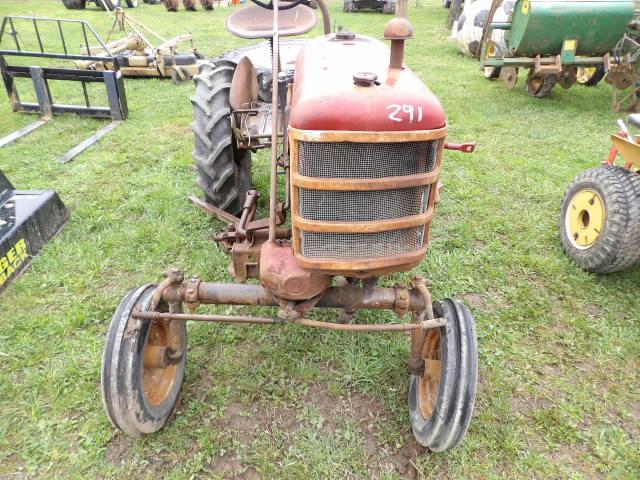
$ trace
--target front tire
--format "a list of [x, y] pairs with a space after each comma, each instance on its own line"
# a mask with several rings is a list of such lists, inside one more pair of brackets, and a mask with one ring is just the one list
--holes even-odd
[[198, 171], [197, 183], [203, 192], [205, 200], [212, 205], [234, 214], [239, 213], [242, 209], [247, 191], [251, 188], [251, 156], [248, 150], [237, 149], [230, 121], [231, 109], [229, 98], [231, 83], [235, 69], [235, 63], [223, 62], [201, 64], [199, 74], [194, 77], [196, 84], [196, 92], [192, 99], [195, 120], [192, 126], [195, 139], [195, 147], [193, 155]]
[[569, 186], [562, 201], [559, 225], [562, 246], [569, 257], [584, 270], [594, 273], [613, 273], [627, 268], [640, 261], [640, 175], [623, 168], [615, 166], [600, 166], [586, 171], [578, 175]]
[[[107, 335], [102, 364], [101, 381], [104, 409], [111, 423], [118, 429], [131, 436], [136, 437], [158, 431], [164, 426], [172, 412], [180, 393], [184, 375], [186, 360], [186, 325], [184, 321], [169, 327], [168, 322], [137, 320], [131, 317], [132, 310], [139, 308], [144, 311], [148, 308], [155, 289], [155, 285], [146, 285], [132, 291], [124, 298], [113, 317]], [[169, 360], [165, 356], [162, 365], [151, 354], [167, 347], [170, 342], [175, 342], [180, 345], [181, 357]], [[158, 311], [168, 311], [167, 304], [160, 304]]]
[[408, 404], [413, 432], [417, 442], [435, 452], [439, 452], [454, 448], [462, 441], [468, 429], [473, 413], [477, 386], [478, 354], [474, 318], [465, 305], [458, 301], [449, 299], [433, 304], [435, 317], [446, 318], [447, 322], [445, 326], [427, 331], [422, 353], [425, 364], [423, 376], [411, 375]]

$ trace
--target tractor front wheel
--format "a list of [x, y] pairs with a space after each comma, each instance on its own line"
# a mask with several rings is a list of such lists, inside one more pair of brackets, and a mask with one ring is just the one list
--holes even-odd
[[640, 175], [623, 168], [615, 166], [600, 166], [586, 171], [578, 175], [569, 186], [562, 202], [559, 226], [561, 241], [565, 252], [584, 270], [595, 273], [610, 273], [620, 271], [640, 261]]
[[413, 432], [417, 442], [435, 452], [439, 452], [456, 447], [466, 434], [473, 414], [476, 392], [478, 364], [478, 353], [474, 318], [465, 305], [458, 301], [448, 299], [433, 304], [434, 315], [447, 320], [447, 324], [437, 329], [428, 330], [423, 344], [422, 357], [425, 363], [423, 375], [411, 375], [408, 403]]
[[526, 84], [525, 89], [528, 94], [537, 98], [541, 98], [548, 97], [558, 80], [558, 75], [552, 74], [534, 73], [533, 68], [529, 73]]
[[247, 150], [241, 150], [237, 148], [230, 120], [231, 110], [229, 98], [231, 83], [235, 69], [235, 64], [225, 61], [213, 63], [203, 63], [200, 67], [199, 74], [195, 76], [196, 91], [191, 100], [193, 104], [195, 120], [192, 126], [195, 139], [195, 148], [193, 155], [198, 171], [197, 183], [202, 190], [206, 201], [212, 205], [234, 214], [241, 212], [247, 191], [251, 188], [251, 153]]
[[[130, 316], [135, 309], [148, 310], [156, 285], [146, 285], [130, 292], [123, 300], [112, 319], [107, 335], [102, 364], [101, 378], [102, 394], [105, 411], [110, 421], [115, 427], [131, 436], [136, 437], [158, 431], [164, 426], [172, 412], [177, 401], [183, 381], [186, 361], [186, 322], [176, 322], [137, 320]], [[158, 306], [158, 311], [168, 311], [166, 303]]]

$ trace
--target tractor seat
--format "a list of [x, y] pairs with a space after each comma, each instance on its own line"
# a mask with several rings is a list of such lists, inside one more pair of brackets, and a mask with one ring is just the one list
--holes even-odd
[[640, 128], [640, 114], [631, 114], [627, 117], [628, 123], [629, 123], [638, 128]]
[[[231, 14], [227, 19], [226, 25], [229, 32], [239, 37], [247, 39], [266, 38], [271, 38], [273, 34], [272, 30], [273, 24], [273, 11], [254, 5], [250, 5], [239, 10]], [[280, 11], [278, 16], [279, 30], [279, 36], [290, 36], [301, 35], [308, 32], [314, 28], [318, 20], [314, 11], [310, 8], [304, 5], [299, 5], [291, 9]]]

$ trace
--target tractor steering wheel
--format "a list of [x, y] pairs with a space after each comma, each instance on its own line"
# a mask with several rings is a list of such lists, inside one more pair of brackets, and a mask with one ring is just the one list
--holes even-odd
[[[307, 4], [310, 2], [307, 0], [280, 0], [278, 8], [279, 11], [284, 10], [292, 9], [300, 4]], [[259, 0], [250, 0], [255, 4], [261, 7], [269, 10], [273, 10], [273, 1], [271, 0], [267, 3], [263, 2]]]

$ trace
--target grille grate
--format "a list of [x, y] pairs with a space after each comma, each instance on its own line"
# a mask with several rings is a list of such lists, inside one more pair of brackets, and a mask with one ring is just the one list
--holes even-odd
[[335, 233], [301, 232], [301, 245], [302, 255], [309, 258], [333, 258], [341, 260], [359, 260], [384, 257], [411, 253], [422, 248], [424, 237], [424, 226], [374, 233]]
[[391, 219], [421, 214], [425, 212], [428, 204], [430, 186], [423, 186], [400, 189], [369, 191], [342, 191], [298, 189], [300, 215], [307, 220], [357, 222]]
[[438, 150], [439, 140], [430, 141], [383, 143], [326, 142], [299, 142], [299, 163], [298, 170], [301, 175], [318, 178], [383, 178], [387, 177], [413, 175], [430, 172], [434, 169]]

